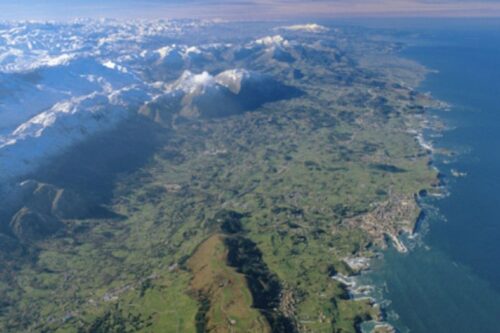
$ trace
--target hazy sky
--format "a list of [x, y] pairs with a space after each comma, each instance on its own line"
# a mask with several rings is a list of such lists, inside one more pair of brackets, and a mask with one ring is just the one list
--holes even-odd
[[347, 0], [204, 0], [50, 0], [0, 0], [0, 19], [4, 20], [31, 19], [53, 19], [60, 20], [78, 17], [146, 18], [212, 18], [253, 20], [258, 19], [277, 19], [352, 16], [493, 16], [500, 17], [500, 0]]

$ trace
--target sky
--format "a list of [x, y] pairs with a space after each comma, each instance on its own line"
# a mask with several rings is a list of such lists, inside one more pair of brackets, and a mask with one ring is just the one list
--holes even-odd
[[0, 0], [0, 20], [17, 20], [21, 19], [46, 20], [66, 20], [82, 17], [100, 18], [104, 17], [124, 19], [135, 18], [145, 19], [154, 18], [203, 18], [212, 19], [217, 18], [231, 20], [261, 20], [322, 18], [366, 16], [415, 17], [429, 16], [458, 17], [500, 17], [500, 0], [318, 0]]

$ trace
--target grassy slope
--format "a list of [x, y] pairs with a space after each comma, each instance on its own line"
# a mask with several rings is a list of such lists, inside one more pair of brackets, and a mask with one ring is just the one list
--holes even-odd
[[224, 244], [223, 235], [213, 235], [202, 243], [188, 261], [188, 266], [193, 275], [191, 287], [196, 291], [209, 299], [210, 305], [206, 315], [206, 322], [207, 331], [214, 332], [271, 332], [265, 319], [256, 309], [252, 308], [253, 301], [252, 296], [247, 287], [245, 277], [226, 264], [228, 251]]

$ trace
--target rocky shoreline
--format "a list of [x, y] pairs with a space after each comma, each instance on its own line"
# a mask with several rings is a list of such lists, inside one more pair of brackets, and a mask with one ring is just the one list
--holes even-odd
[[[368, 300], [373, 308], [379, 308], [380, 314], [379, 318], [361, 322], [357, 327], [358, 331], [364, 333], [395, 333], [400, 331], [388, 321], [384, 303], [390, 300], [379, 299], [374, 294], [377, 287], [372, 284], [361, 281], [360, 277], [371, 272], [373, 258], [383, 259], [383, 252], [387, 247], [388, 243], [402, 255], [412, 250], [401, 238], [401, 234], [405, 234], [409, 240], [415, 239], [419, 230], [422, 221], [426, 216], [425, 209], [422, 205], [422, 198], [428, 195], [443, 197], [445, 191], [441, 175], [438, 169], [433, 166], [434, 155], [440, 153], [425, 136], [425, 130], [431, 130], [433, 135], [440, 135], [445, 128], [439, 120], [431, 117], [427, 114], [420, 114], [410, 121], [418, 126], [409, 129], [408, 133], [412, 135], [429, 158], [428, 166], [436, 170], [436, 182], [432, 184], [430, 190], [423, 189], [409, 201], [399, 198], [391, 198], [388, 203], [379, 205], [374, 211], [378, 208], [385, 209], [391, 204], [401, 207], [414, 206], [419, 212], [417, 217], [408, 226], [382, 233], [385, 237], [382, 242], [376, 242], [381, 248], [370, 253], [371, 257], [362, 255], [344, 258], [343, 262], [348, 266], [351, 272], [346, 275], [336, 272], [331, 278], [340, 283], [346, 288], [350, 299], [359, 301]], [[444, 102], [433, 99], [430, 94], [426, 94], [431, 101], [427, 109], [433, 108], [437, 110], [450, 111], [450, 105]], [[451, 172], [454, 177], [462, 177], [467, 174], [453, 169]]]

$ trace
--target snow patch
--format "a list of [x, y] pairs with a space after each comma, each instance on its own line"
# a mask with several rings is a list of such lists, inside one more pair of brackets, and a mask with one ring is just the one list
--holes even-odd
[[255, 40], [255, 44], [260, 45], [262, 45], [268, 47], [278, 46], [280, 47], [284, 46], [285, 47], [289, 46], [289, 41], [285, 39], [280, 35], [276, 35], [274, 36], [268, 36]]
[[176, 82], [170, 86], [167, 90], [173, 91], [176, 90], [180, 90], [186, 93], [193, 93], [198, 90], [203, 89], [209, 86], [213, 86], [215, 83], [214, 77], [205, 71], [199, 74], [195, 74], [189, 71], [184, 71], [180, 78]]
[[293, 25], [280, 27], [277, 29], [280, 29], [292, 31], [300, 31], [314, 33], [320, 33], [329, 31], [330, 30], [326, 27], [322, 26], [315, 23], [311, 23], [307, 24], [303, 24]]

